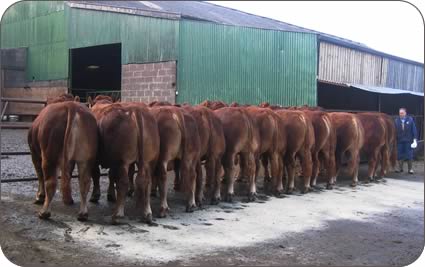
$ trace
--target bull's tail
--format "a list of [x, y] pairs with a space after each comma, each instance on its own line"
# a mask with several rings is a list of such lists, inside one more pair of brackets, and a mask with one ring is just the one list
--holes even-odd
[[143, 170], [144, 158], [143, 154], [144, 152], [144, 131], [143, 133], [144, 125], [144, 119], [141, 113], [137, 110], [132, 110], [132, 117], [135, 123], [137, 131], [137, 147], [138, 151], [137, 156], [138, 154], [137, 162], [138, 170], [139, 172]]
[[64, 136], [63, 150], [64, 164], [66, 164], [67, 159], [68, 161], [69, 153], [69, 149], [75, 149], [69, 145], [69, 143], [72, 137], [72, 129], [76, 113], [73, 110], [69, 109], [68, 108], [67, 119], [67, 123]]
[[67, 123], [64, 136], [63, 149], [62, 171], [61, 188], [64, 199], [70, 197], [71, 195], [70, 175], [69, 164], [68, 165], [71, 155], [70, 150], [75, 150], [75, 144], [71, 144], [72, 136], [72, 130], [76, 114], [76, 111], [71, 108], [68, 108], [67, 113]]
[[181, 144], [183, 148], [183, 156], [186, 152], [186, 146], [187, 142], [186, 137], [186, 132], [184, 120], [184, 117], [182, 113], [184, 111], [180, 111], [180, 113], [173, 112], [172, 113], [172, 117], [177, 123], [180, 129], [182, 137]]

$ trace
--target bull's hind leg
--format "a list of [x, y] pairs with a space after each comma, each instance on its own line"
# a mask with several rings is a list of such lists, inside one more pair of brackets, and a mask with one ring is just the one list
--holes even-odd
[[44, 161], [43, 160], [42, 167], [43, 171], [43, 175], [45, 179], [45, 189], [46, 195], [42, 209], [40, 210], [38, 214], [39, 218], [43, 219], [47, 219], [51, 216], [50, 205], [53, 198], [55, 194], [57, 185], [58, 168], [57, 168], [56, 164], [50, 164]]
[[271, 178], [268, 165], [269, 165], [269, 159], [271, 162], [271, 157], [270, 159], [268, 155], [264, 155], [261, 157], [261, 161], [264, 169], [264, 181], [271, 181], [272, 178]]
[[92, 174], [91, 173], [93, 168], [92, 166], [93, 164], [89, 161], [87, 162], [78, 162], [77, 164], [79, 180], [80, 194], [80, 208], [77, 219], [80, 221], [86, 221], [88, 218], [88, 195], [90, 188], [90, 178]]
[[235, 175], [236, 169], [234, 164], [236, 155], [236, 153], [226, 153], [223, 158], [223, 165], [225, 173], [225, 178], [227, 185], [227, 190], [225, 198], [226, 203], [227, 202], [231, 202], [233, 201], [234, 193], [234, 187]]
[[63, 167], [61, 175], [61, 185], [62, 199], [64, 204], [67, 205], [72, 205], [74, 202], [72, 198], [71, 189], [71, 179], [73, 170], [75, 165], [75, 161], [66, 161], [66, 158], [63, 164]]
[[43, 204], [45, 199], [45, 185], [42, 166], [42, 161], [40, 157], [33, 152], [31, 152], [32, 160], [34, 167], [35, 168], [38, 180], [38, 188], [35, 199], [34, 204]]
[[271, 168], [272, 191], [275, 195], [277, 197], [282, 197], [283, 191], [283, 185], [282, 181], [283, 171], [283, 163], [278, 153], [273, 153], [270, 158]]
[[312, 161], [313, 163], [312, 174], [310, 182], [310, 186], [314, 188], [316, 187], [317, 180], [318, 174], [319, 176], [320, 162], [319, 157], [319, 153], [318, 151], [314, 151], [316, 152], [312, 153]]
[[151, 169], [149, 165], [144, 166], [146, 167], [141, 168], [139, 167], [135, 181], [136, 185], [136, 195], [138, 199], [137, 202], [142, 204], [142, 209], [143, 211], [142, 218], [146, 223], [151, 224], [152, 222], [152, 212], [150, 202], [150, 195], [152, 182]]
[[110, 168], [108, 176], [109, 178], [109, 182], [107, 194], [107, 200], [110, 202], [116, 202], [116, 191], [115, 189], [116, 185], [116, 181], [118, 174], [117, 175], [117, 170], [114, 168]]
[[366, 182], [369, 182], [374, 180], [374, 176], [377, 165], [379, 154], [379, 149], [374, 149], [370, 155], [368, 163], [368, 176]]
[[98, 165], [95, 165], [92, 170], [93, 189], [92, 196], [91, 194], [90, 202], [96, 203], [99, 201], [101, 193], [100, 192], [100, 169]]
[[379, 178], [383, 178], [386, 175], [390, 165], [390, 152], [389, 148], [386, 143], [382, 148], [380, 152], [380, 164], [381, 166], [380, 171]]
[[167, 201], [167, 163], [165, 162], [160, 162], [158, 165], [158, 171], [157, 169], [158, 177], [157, 175], [160, 194], [160, 210], [159, 217], [163, 218], [164, 217], [165, 217], [167, 212], [169, 209]]
[[212, 181], [212, 185], [211, 190], [212, 193], [211, 204], [215, 205], [219, 203], [221, 200], [221, 187], [221, 177], [222, 165], [219, 157], [217, 158], [211, 159], [211, 165], [207, 168], [211, 169], [209, 173], [210, 173]]
[[135, 189], [134, 184], [135, 165], [136, 164], [130, 164], [128, 173], [129, 181], [129, 189], [127, 193], [127, 196], [131, 197], [133, 194]]
[[186, 194], [186, 212], [193, 212], [196, 207], [195, 199], [196, 183], [196, 163], [190, 162], [187, 160], [182, 160], [181, 165], [181, 177], [183, 180], [184, 190]]
[[126, 166], [119, 166], [116, 172], [114, 172], [118, 175], [113, 179], [116, 180], [117, 201], [112, 216], [112, 224], [116, 224], [118, 218], [122, 218], [124, 215], [124, 211], [126, 196], [127, 191], [128, 193], [128, 186], [129, 182], [128, 175], [128, 165]]
[[201, 162], [199, 161], [196, 165], [196, 198], [195, 196], [196, 204], [199, 208], [200, 207], [203, 205], [204, 197], [204, 192], [205, 182], [203, 174]]
[[351, 186], [353, 187], [357, 186], [358, 182], [358, 175], [360, 158], [359, 151], [352, 151], [350, 154], [351, 157], [348, 163], [348, 168], [350, 171], [352, 175], [352, 182]]
[[310, 191], [310, 183], [312, 172], [312, 156], [310, 151], [306, 149], [307, 150], [301, 153], [300, 154], [300, 158], [302, 166], [303, 178], [304, 185], [302, 191], [300, 192], [305, 193], [306, 193]]
[[287, 184], [286, 193], [291, 195], [294, 190], [294, 188], [295, 180], [294, 182], [295, 174], [296, 163], [295, 160], [295, 155], [288, 155], [285, 160], [287, 164], [286, 166], [287, 172]]
[[249, 186], [248, 201], [255, 201], [256, 199], [256, 159], [253, 153], [246, 153], [243, 158], [246, 159], [246, 173], [249, 179]]

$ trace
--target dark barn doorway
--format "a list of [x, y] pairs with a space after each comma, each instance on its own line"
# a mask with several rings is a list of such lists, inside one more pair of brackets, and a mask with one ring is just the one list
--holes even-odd
[[72, 49], [70, 51], [70, 85], [71, 93], [80, 97], [82, 102], [86, 102], [88, 95], [93, 97], [99, 94], [103, 94], [110, 95], [114, 98], [120, 98], [121, 82], [121, 44], [110, 44], [104, 45]]

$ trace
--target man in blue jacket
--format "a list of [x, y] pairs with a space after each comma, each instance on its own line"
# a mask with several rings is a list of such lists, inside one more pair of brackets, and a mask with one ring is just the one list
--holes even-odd
[[405, 108], [399, 108], [399, 117], [395, 119], [395, 123], [397, 134], [398, 160], [399, 166], [399, 170], [396, 172], [403, 172], [403, 164], [407, 159], [408, 165], [408, 170], [409, 174], [413, 174], [412, 162], [413, 158], [413, 149], [417, 147], [417, 130], [413, 118], [409, 116], [407, 116], [407, 112]]

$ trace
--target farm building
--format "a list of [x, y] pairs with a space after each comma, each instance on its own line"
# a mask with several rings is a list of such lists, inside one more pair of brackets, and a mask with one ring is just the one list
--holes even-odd
[[[379, 110], [392, 114], [396, 113], [399, 106], [406, 106], [412, 114], [423, 115], [424, 64], [380, 52], [372, 49], [363, 44], [267, 18], [254, 15], [204, 2], [128, 1], [24, 1], [12, 5], [4, 15], [1, 24], [2, 72], [2, 97], [44, 99], [67, 91], [84, 99], [88, 96], [103, 93], [115, 94], [125, 101], [143, 101], [164, 100], [177, 103], [188, 102], [194, 104], [206, 99], [219, 99], [229, 102], [251, 103], [256, 104], [264, 101], [284, 105], [318, 105], [331, 109], [368, 110]], [[42, 105], [10, 103], [5, 110], [6, 114], [31, 115], [39, 111]]]

